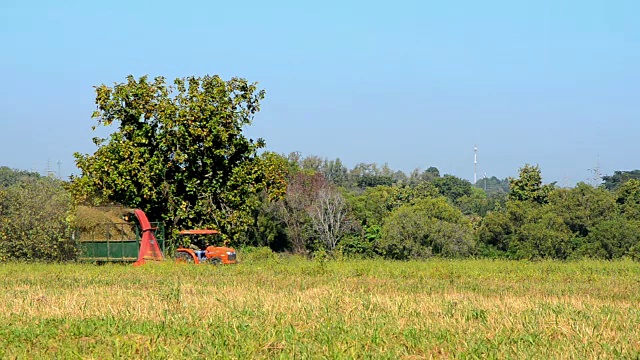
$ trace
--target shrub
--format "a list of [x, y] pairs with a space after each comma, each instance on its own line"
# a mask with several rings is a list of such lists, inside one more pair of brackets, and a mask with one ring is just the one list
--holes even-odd
[[253, 247], [250, 246], [242, 248], [239, 252], [238, 257], [240, 261], [250, 263], [265, 262], [277, 260], [278, 258], [277, 254], [272, 251], [269, 247]]
[[434, 199], [422, 199], [410, 205], [405, 205], [393, 211], [390, 216], [386, 218], [382, 230], [382, 235], [377, 245], [385, 257], [396, 259], [427, 258], [435, 254], [446, 257], [459, 257], [471, 255], [475, 246], [471, 225], [459, 210], [451, 206], [443, 197]]
[[72, 203], [70, 195], [65, 189], [62, 182], [53, 178], [44, 177], [39, 179], [33, 178], [26, 178], [4, 190], [4, 194], [0, 200], [0, 259], [11, 260], [34, 260], [57, 261], [74, 259], [76, 255], [76, 248], [70, 237], [70, 224], [72, 220]]

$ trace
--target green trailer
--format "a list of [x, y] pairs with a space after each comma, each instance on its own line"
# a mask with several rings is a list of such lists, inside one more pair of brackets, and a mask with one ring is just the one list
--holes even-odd
[[[139, 224], [129, 223], [124, 222], [122, 223], [111, 223], [99, 224], [89, 229], [77, 230], [72, 233], [73, 240], [76, 242], [79, 252], [78, 260], [82, 261], [101, 262], [135, 262], [138, 258], [141, 236], [141, 229]], [[165, 252], [166, 240], [164, 223], [158, 222], [151, 222], [151, 226], [155, 228], [155, 236], [159, 247], [164, 254]]]

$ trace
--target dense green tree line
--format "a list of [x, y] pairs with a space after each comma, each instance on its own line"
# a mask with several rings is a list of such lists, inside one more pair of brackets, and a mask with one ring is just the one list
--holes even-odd
[[[567, 259], [587, 257], [606, 259], [637, 256], [640, 245], [640, 180], [628, 179], [617, 186], [615, 191], [608, 190], [607, 181], [597, 188], [582, 182], [571, 188], [560, 188], [553, 184], [543, 184], [540, 168], [528, 165], [520, 169], [519, 177], [504, 180], [509, 184], [508, 192], [497, 191], [490, 194], [466, 181], [450, 175], [441, 176], [431, 167], [432, 176], [414, 176], [414, 180], [390, 171], [395, 177], [391, 184], [362, 187], [357, 181], [363, 165], [353, 169], [342, 171], [341, 182], [333, 183], [346, 199], [350, 213], [348, 220], [352, 225], [335, 248], [343, 253], [364, 256], [380, 256], [397, 259], [426, 258], [431, 256], [460, 257], [468, 256], [501, 257], [516, 259]], [[258, 224], [257, 237], [251, 244], [272, 246], [276, 250], [312, 251], [318, 247], [312, 228], [312, 219], [305, 216], [305, 206], [301, 206], [296, 229], [308, 229], [306, 233], [294, 233], [279, 214], [276, 207], [266, 207], [261, 210], [263, 219], [272, 219], [267, 228], [281, 235], [276, 247], [271, 242], [259, 242], [265, 222]], [[306, 160], [288, 156], [291, 172], [288, 177], [294, 184], [299, 176], [315, 176], [327, 182], [325, 172], [332, 167], [321, 165], [311, 169], [305, 168]], [[303, 188], [310, 205], [316, 189], [310, 185]], [[297, 186], [287, 188], [287, 197], [297, 197]], [[388, 176], [381, 171], [373, 170], [371, 176]], [[295, 240], [296, 246], [287, 245], [286, 237]], [[313, 161], [317, 164], [331, 164], [339, 161]], [[369, 169], [379, 169], [373, 165], [368, 165]]]
[[0, 258], [74, 258], [69, 232], [74, 225], [74, 209], [77, 205], [94, 206], [113, 204], [145, 210], [153, 221], [164, 221], [171, 232], [187, 228], [216, 228], [236, 246], [268, 246], [274, 250], [306, 254], [317, 251], [356, 256], [401, 259], [483, 256], [519, 259], [634, 258], [640, 253], [640, 170], [615, 172], [596, 187], [581, 182], [571, 189], [543, 183], [540, 168], [525, 164], [514, 179], [482, 178], [476, 184], [430, 167], [405, 173], [391, 169], [387, 164], [361, 163], [349, 168], [339, 160], [291, 153], [287, 155], [265, 151], [265, 140], [247, 138], [242, 131], [252, 123], [266, 93], [240, 77], [226, 81], [217, 76], [183, 78], [167, 83], [164, 78], [128, 77], [125, 83], [96, 87], [96, 124], [114, 130], [107, 139], [94, 138], [97, 149], [93, 154], [74, 154], [81, 174], [66, 182], [0, 166]]
[[[432, 256], [453, 257], [481, 256], [520, 259], [574, 259], [587, 257], [603, 259], [636, 258], [640, 252], [640, 181], [632, 178], [617, 185], [614, 191], [608, 190], [606, 182], [598, 188], [581, 182], [572, 188], [560, 188], [550, 184], [543, 186], [539, 167], [525, 165], [517, 178], [508, 179], [510, 192], [489, 194], [466, 181], [449, 175], [441, 176], [431, 168], [432, 176], [409, 182], [410, 176], [399, 176], [389, 185], [374, 185], [363, 187], [358, 182], [363, 166], [341, 171], [344, 176], [328, 180], [323, 173], [331, 166], [308, 169], [303, 158], [266, 153], [267, 163], [276, 165], [286, 182], [286, 193], [279, 197], [269, 197], [266, 190], [257, 195], [257, 204], [245, 226], [247, 230], [231, 238], [235, 246], [268, 246], [277, 251], [307, 253], [321, 249], [348, 255], [397, 259], [427, 258]], [[70, 238], [74, 205], [68, 183], [33, 173], [1, 168], [0, 207], [0, 259], [74, 259], [75, 250]], [[340, 163], [322, 160], [322, 164]], [[378, 176], [374, 169], [370, 176]]]

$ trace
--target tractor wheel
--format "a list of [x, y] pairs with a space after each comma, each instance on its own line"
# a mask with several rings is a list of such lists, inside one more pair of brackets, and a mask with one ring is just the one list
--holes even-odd
[[176, 255], [176, 262], [181, 262], [192, 263], [194, 262], [193, 258], [189, 253], [183, 252], [178, 252]]
[[222, 262], [220, 258], [216, 257], [211, 259], [210, 258], [210, 263], [215, 266], [220, 265]]

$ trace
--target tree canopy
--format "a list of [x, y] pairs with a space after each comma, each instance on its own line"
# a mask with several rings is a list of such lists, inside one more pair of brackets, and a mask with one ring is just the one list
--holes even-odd
[[94, 138], [97, 149], [92, 155], [75, 153], [76, 163], [82, 174], [72, 180], [74, 196], [81, 201], [92, 203], [112, 202], [145, 210], [152, 219], [163, 220], [175, 228], [214, 227], [229, 235], [242, 234], [252, 222], [251, 213], [259, 205], [258, 194], [267, 190], [276, 195], [283, 193], [284, 181], [278, 179], [282, 171], [268, 167], [277, 167], [278, 163], [257, 155], [257, 151], [266, 145], [263, 139], [251, 140], [243, 134], [243, 128], [251, 124], [266, 92], [241, 77], [226, 81], [217, 76], [178, 78], [170, 86], [162, 76], [151, 81], [145, 76], [137, 79], [130, 75], [125, 83], [116, 83], [113, 87], [102, 85], [95, 87], [97, 108], [92, 117], [97, 120], [97, 126], [117, 126], [108, 139]]
[[628, 181], [633, 179], [636, 180], [640, 180], [640, 170], [633, 170], [631, 171], [614, 171], [614, 175], [606, 175], [602, 177], [603, 183], [602, 185], [609, 190], [615, 191], [623, 184]]

